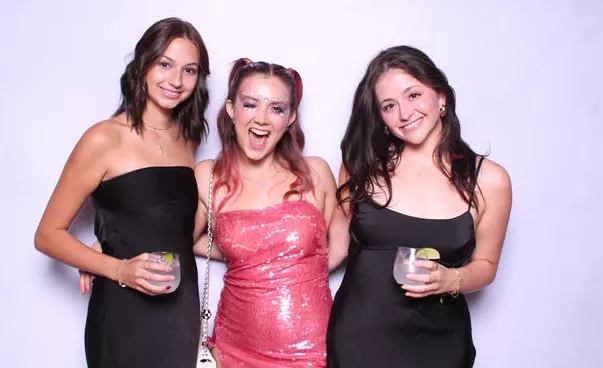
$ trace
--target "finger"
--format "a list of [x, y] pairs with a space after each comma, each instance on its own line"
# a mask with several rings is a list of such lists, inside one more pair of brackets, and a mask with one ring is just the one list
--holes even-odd
[[435, 292], [439, 287], [439, 283], [427, 283], [429, 284], [419, 285], [402, 285], [402, 289], [406, 291], [411, 293], [422, 294], [431, 294]]
[[151, 262], [145, 262], [144, 264], [144, 268], [149, 271], [152, 272], [170, 272], [172, 271], [172, 267], [168, 265], [164, 264], [157, 263]]
[[160, 286], [154, 285], [149, 282], [148, 281], [143, 279], [139, 279], [138, 281], [138, 285], [149, 295], [155, 295], [162, 294], [172, 289], [170, 285], [163, 286]]
[[79, 284], [80, 292], [82, 295], [86, 294], [86, 283], [85, 276], [80, 270], [80, 275]]
[[124, 283], [126, 287], [137, 291], [150, 296], [154, 296], [158, 294], [148, 289], [152, 289], [152, 286], [151, 288], [147, 288], [150, 284], [145, 280], [141, 278], [135, 278], [131, 284], [129, 283], [126, 284]]
[[407, 292], [405, 295], [412, 298], [423, 298], [430, 295], [432, 294], [424, 293], [415, 293]]
[[132, 259], [132, 260], [141, 261], [148, 261], [150, 257], [149, 253], [143, 253], [133, 258]]
[[90, 276], [89, 274], [85, 274], [83, 277], [84, 287], [84, 292], [87, 293], [90, 291]]
[[93, 280], [95, 279], [95, 275], [91, 274], [87, 274], [89, 275], [86, 275], [86, 292], [89, 293], [91, 292]]
[[408, 273], [410, 274], [406, 274], [406, 278], [411, 281], [415, 281], [420, 282], [425, 284], [431, 281], [430, 276], [430, 274], [420, 274]]
[[146, 270], [142, 270], [139, 274], [140, 274], [139, 278], [152, 281], [162, 282], [166, 282], [173, 281], [176, 279], [174, 275], [168, 274], [160, 274], [152, 272], [150, 272]]
[[425, 268], [431, 271], [437, 270], [439, 264], [436, 262], [428, 260], [416, 260], [413, 262], [414, 266], [418, 267]]
[[409, 292], [416, 293], [423, 293], [429, 290], [427, 285], [415, 285], [403, 284], [401, 288]]

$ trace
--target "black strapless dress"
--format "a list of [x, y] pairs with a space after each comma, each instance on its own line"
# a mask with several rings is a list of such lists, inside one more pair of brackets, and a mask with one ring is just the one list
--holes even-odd
[[195, 367], [200, 332], [199, 325], [200, 310], [197, 269], [193, 252], [193, 230], [198, 198], [197, 188], [193, 169], [186, 167], [149, 167], [130, 172], [102, 182], [92, 194], [96, 208], [95, 233], [102, 245], [104, 253], [120, 259], [129, 259], [144, 252], [163, 251], [179, 253], [181, 265], [181, 283], [174, 293], [156, 296], [149, 296], [128, 288], [122, 288], [113, 280], [97, 277], [94, 281], [90, 298], [85, 333], [86, 358], [89, 367], [98, 368], [166, 368]]
[[446, 295], [441, 303], [439, 295], [418, 299], [408, 298], [393, 277], [393, 266], [398, 246], [417, 247], [432, 247], [440, 251], [441, 263], [448, 267], [460, 267], [468, 262], [475, 247], [474, 226], [472, 215], [469, 211], [455, 218], [442, 220], [417, 218], [382, 208], [367, 200], [357, 204], [350, 225], [350, 245], [348, 263], [342, 284], [335, 297], [329, 323], [327, 338], [328, 368], [393, 367], [416, 368], [467, 368], [473, 366], [475, 351], [472, 338], [470, 317], [467, 304], [463, 294], [456, 299]]

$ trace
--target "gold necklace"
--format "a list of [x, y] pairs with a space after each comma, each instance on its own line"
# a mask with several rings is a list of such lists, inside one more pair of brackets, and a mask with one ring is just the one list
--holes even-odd
[[[172, 127], [172, 122], [170, 122], [166, 127], [162, 128], [160, 128], [154, 127], [145, 123], [143, 123], [144, 126], [149, 128], [158, 136], [160, 140], [158, 144], [158, 147], [163, 157], [165, 154], [165, 144], [167, 140], [167, 134], [169, 134], [168, 130]], [[159, 134], [160, 130], [162, 132], [166, 132], [166, 135], [162, 138], [161, 134]]]

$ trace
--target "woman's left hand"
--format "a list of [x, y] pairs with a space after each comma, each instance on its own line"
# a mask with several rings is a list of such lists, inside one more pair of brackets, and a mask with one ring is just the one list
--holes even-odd
[[405, 277], [410, 280], [424, 282], [424, 285], [402, 285], [401, 288], [407, 291], [406, 296], [414, 298], [422, 298], [427, 296], [447, 293], [451, 292], [457, 288], [458, 280], [456, 273], [451, 269], [445, 267], [436, 262], [428, 260], [416, 260], [414, 263], [415, 266], [425, 268], [429, 270], [429, 274], [409, 274]]

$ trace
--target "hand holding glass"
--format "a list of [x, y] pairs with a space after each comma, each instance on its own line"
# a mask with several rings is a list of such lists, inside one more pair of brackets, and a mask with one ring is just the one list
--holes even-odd
[[176, 279], [169, 281], [160, 281], [148, 280], [150, 284], [161, 287], [165, 289], [165, 293], [171, 293], [175, 291], [178, 287], [180, 283], [181, 277], [180, 262], [178, 253], [166, 252], [154, 252], [150, 254], [149, 261], [163, 265], [171, 266], [171, 271], [168, 272], [152, 271], [154, 274], [161, 275], [172, 275]]
[[429, 274], [429, 270], [427, 268], [415, 266], [414, 263], [417, 260], [421, 260], [426, 259], [417, 257], [417, 251], [421, 248], [398, 247], [393, 269], [393, 275], [397, 283], [403, 285], [424, 285], [423, 281], [408, 280], [406, 277], [407, 274]]

